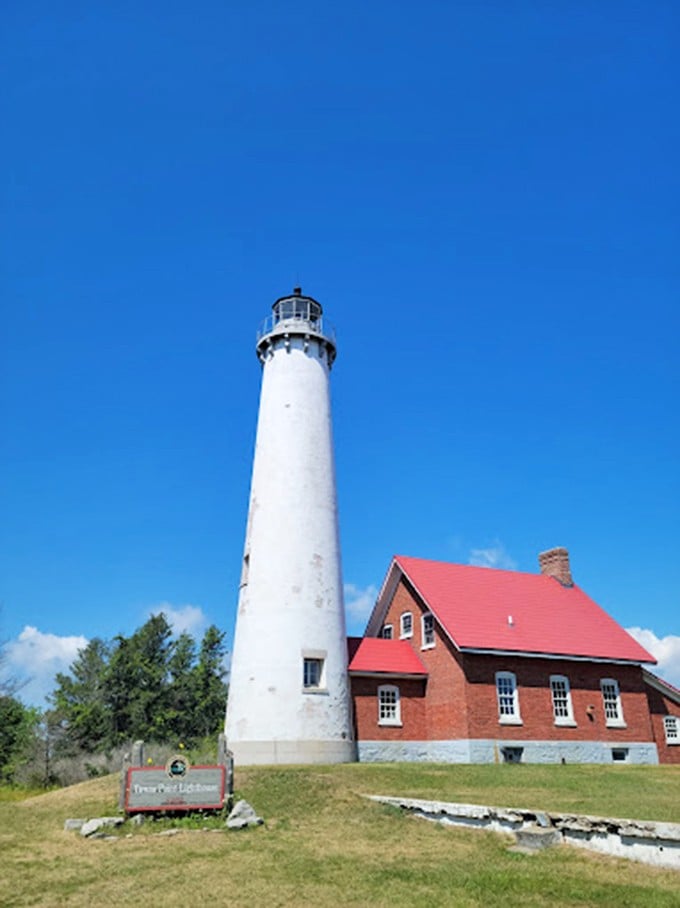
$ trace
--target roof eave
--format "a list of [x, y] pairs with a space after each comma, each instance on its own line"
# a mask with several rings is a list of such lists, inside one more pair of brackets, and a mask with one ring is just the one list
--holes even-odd
[[[468, 647], [462, 646], [458, 648], [462, 653], [471, 654], [533, 658], [542, 658], [556, 660], [567, 660], [571, 661], [637, 665], [642, 667], [645, 660], [601, 656], [543, 652], [539, 651], [509, 650], [494, 648]], [[651, 664], [656, 664], [656, 660], [652, 660]]]
[[643, 666], [643, 680], [652, 687], [675, 702], [680, 704], [680, 689], [676, 688], [671, 684], [653, 673]]
[[387, 672], [377, 671], [357, 670], [349, 668], [349, 672], [350, 676], [355, 677], [382, 678], [400, 678], [418, 680], [426, 680], [428, 677], [428, 673], [417, 673], [393, 671]]

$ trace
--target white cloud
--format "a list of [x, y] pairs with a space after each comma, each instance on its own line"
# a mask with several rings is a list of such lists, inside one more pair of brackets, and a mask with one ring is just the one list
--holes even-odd
[[344, 590], [346, 612], [352, 620], [367, 620], [373, 608], [378, 594], [378, 590], [376, 586], [372, 585], [362, 588], [350, 583], [344, 583]]
[[194, 637], [201, 635], [208, 625], [208, 619], [200, 607], [189, 604], [176, 606], [166, 602], [162, 602], [148, 610], [148, 616], [156, 615], [162, 612], [173, 629], [174, 633], [178, 635], [186, 631]]
[[488, 547], [473, 549], [469, 552], [468, 564], [476, 566], [509, 570], [516, 570], [517, 564], [506, 550], [502, 542], [495, 540]]
[[657, 665], [650, 667], [654, 672], [675, 686], [680, 686], [680, 636], [670, 635], [660, 638], [650, 629], [638, 627], [630, 627], [625, 630], [657, 659]]
[[17, 638], [8, 642], [4, 651], [6, 677], [16, 679], [20, 685], [17, 695], [24, 703], [44, 707], [45, 698], [54, 688], [54, 677], [59, 672], [67, 672], [80, 650], [87, 646], [88, 640], [83, 636], [60, 636], [49, 633], [44, 633], [31, 626], [25, 626]]

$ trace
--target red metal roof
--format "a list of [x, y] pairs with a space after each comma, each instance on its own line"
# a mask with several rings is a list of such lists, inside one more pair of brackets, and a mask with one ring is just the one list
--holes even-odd
[[411, 582], [445, 631], [459, 648], [530, 653], [655, 663], [655, 659], [576, 585], [565, 587], [557, 579], [541, 574], [531, 574], [397, 556], [394, 561]]
[[348, 646], [350, 662], [349, 667], [349, 672], [361, 672], [427, 676], [427, 672], [416, 652], [407, 640], [391, 640], [379, 638], [348, 638]]

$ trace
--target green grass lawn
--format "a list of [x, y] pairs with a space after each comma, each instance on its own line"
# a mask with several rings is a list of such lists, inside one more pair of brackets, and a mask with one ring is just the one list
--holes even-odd
[[679, 822], [680, 767], [458, 766], [405, 764], [351, 765], [324, 767], [252, 768], [236, 771], [237, 796], [245, 797], [266, 820], [265, 826], [236, 833], [185, 828], [171, 838], [149, 834], [163, 824], [149, 823], [114, 842], [90, 841], [62, 830], [64, 818], [116, 813], [117, 777], [108, 777], [24, 800], [0, 792], [0, 904], [4, 906], [37, 905], [136, 905], [321, 906], [618, 906], [680, 906], [680, 873], [597, 856], [564, 846], [532, 856], [508, 853], [508, 838], [490, 833], [448, 828], [414, 819], [360, 797], [364, 792]]

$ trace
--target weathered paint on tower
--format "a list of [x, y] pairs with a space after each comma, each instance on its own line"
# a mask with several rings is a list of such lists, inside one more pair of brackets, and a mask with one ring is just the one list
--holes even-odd
[[296, 288], [293, 295], [278, 300], [258, 336], [257, 353], [263, 367], [260, 405], [226, 719], [226, 738], [238, 764], [344, 762], [356, 759], [352, 728], [331, 420], [329, 376], [336, 352], [334, 333], [323, 322], [322, 305]]

